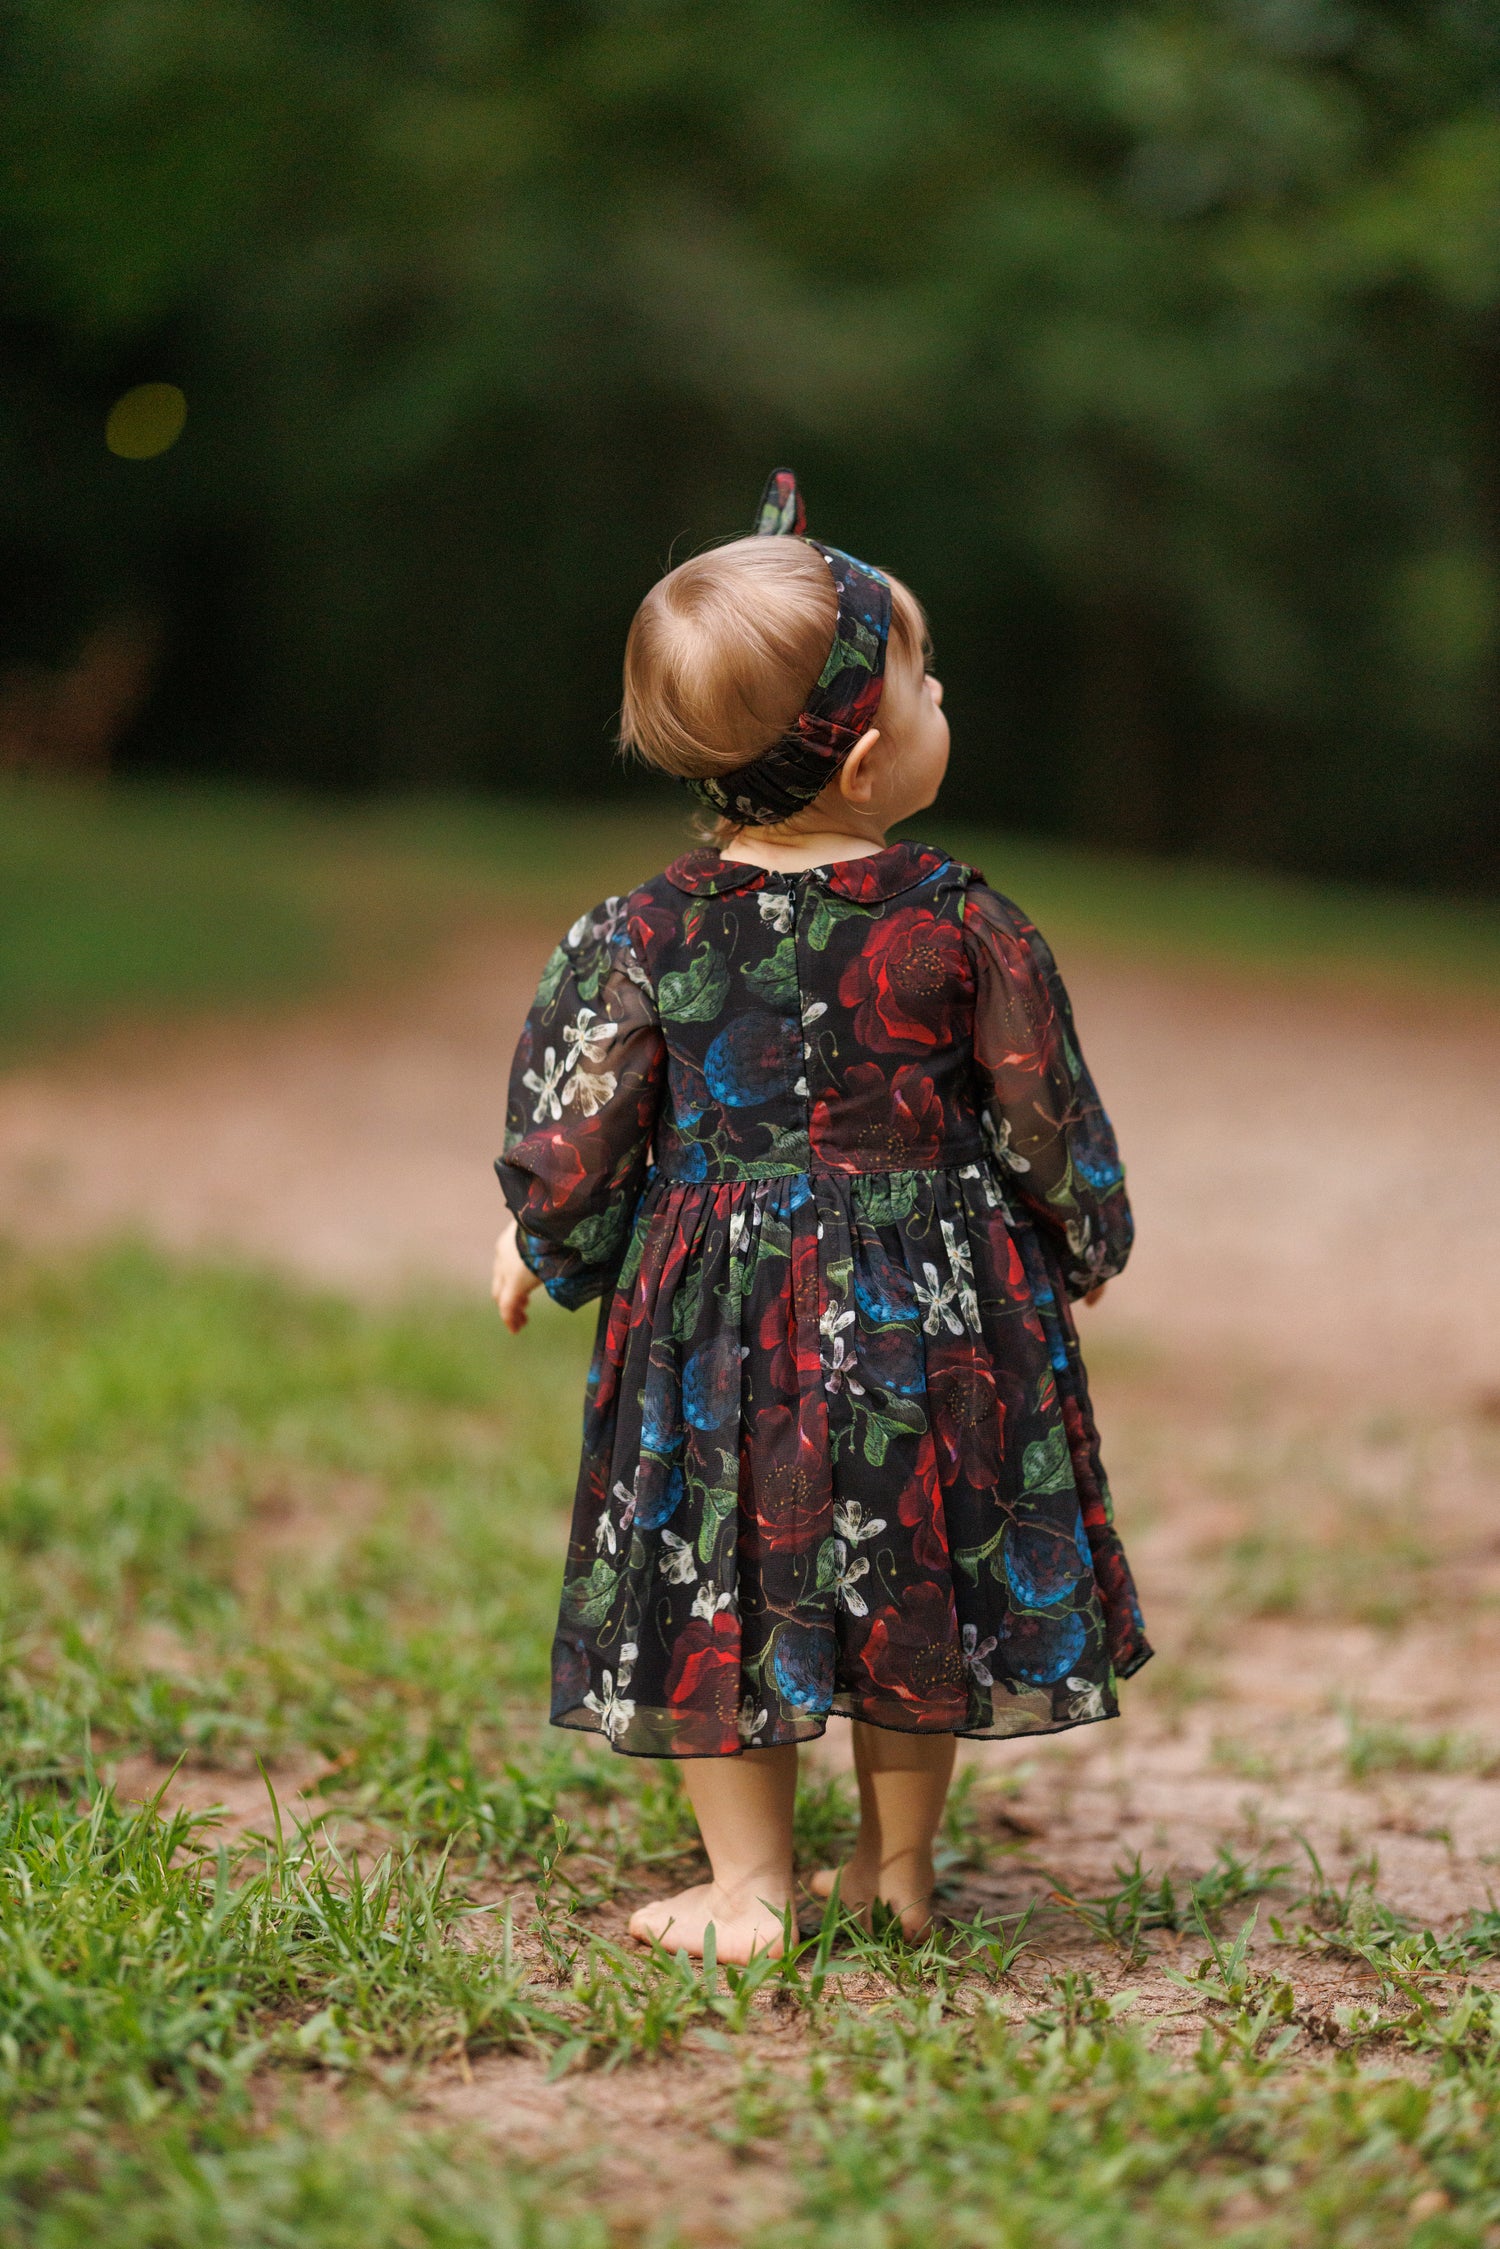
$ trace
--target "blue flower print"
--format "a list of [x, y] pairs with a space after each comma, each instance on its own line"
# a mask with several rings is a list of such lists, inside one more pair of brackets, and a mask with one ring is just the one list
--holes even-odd
[[914, 1283], [904, 1264], [895, 1260], [877, 1239], [856, 1244], [854, 1281], [856, 1301], [865, 1318], [872, 1322], [914, 1321], [917, 1307]]
[[708, 1048], [704, 1063], [705, 1080], [715, 1099], [734, 1109], [770, 1102], [791, 1090], [803, 1073], [802, 1029], [796, 1018], [749, 1013], [733, 1017]]
[[1026, 1608], [1050, 1607], [1066, 1599], [1083, 1575], [1091, 1570], [1091, 1556], [1083, 1545], [1081, 1517], [1075, 1512], [1073, 1527], [1065, 1530], [1054, 1523], [1020, 1520], [1008, 1525], [1004, 1541], [1004, 1566], [1008, 1583], [1019, 1604]]
[[653, 1355], [648, 1364], [642, 1404], [641, 1444], [644, 1449], [662, 1456], [672, 1457], [680, 1450], [683, 1434], [680, 1406], [680, 1390], [676, 1366]]
[[659, 1529], [670, 1521], [677, 1512], [685, 1496], [686, 1485], [685, 1474], [681, 1463], [668, 1465], [643, 1454], [636, 1478], [635, 1525], [644, 1530]]
[[1027, 1683], [1050, 1686], [1074, 1670], [1089, 1640], [1085, 1620], [1072, 1610], [1049, 1613], [1011, 1612], [1006, 1618], [999, 1633], [1003, 1664], [1008, 1671]]
[[741, 1389], [741, 1352], [735, 1335], [718, 1335], [700, 1347], [687, 1362], [682, 1377], [683, 1410], [694, 1428], [706, 1432], [719, 1428], [732, 1419], [738, 1421]]
[[831, 1707], [834, 1679], [834, 1636], [831, 1629], [820, 1630], [789, 1621], [779, 1629], [774, 1644], [772, 1668], [776, 1686], [788, 1706], [798, 1713], [823, 1713]]

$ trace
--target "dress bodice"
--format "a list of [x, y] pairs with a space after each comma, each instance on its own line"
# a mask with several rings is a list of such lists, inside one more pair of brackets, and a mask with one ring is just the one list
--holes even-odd
[[873, 856], [786, 876], [722, 858], [715, 850], [690, 854], [632, 898], [627, 931], [655, 1001], [667, 1054], [667, 1085], [657, 1142], [657, 1161], [667, 1175], [685, 1179], [766, 1177], [807, 1172], [885, 1172], [978, 1161], [983, 1143], [973, 1064], [974, 976], [962, 929], [969, 872], [936, 851], [898, 845]]
[[521, 1250], [562, 1302], [582, 1302], [614, 1280], [649, 1176], [710, 1189], [797, 1176], [902, 1176], [986, 1164], [996, 1198], [1057, 1238], [1068, 1290], [1082, 1294], [1124, 1261], [1131, 1225], [1115, 1141], [1076, 1042], [1066, 993], [1047, 946], [1028, 919], [970, 868], [931, 848], [900, 842], [871, 855], [788, 877], [697, 850], [637, 889], [580, 917], [548, 962], [513, 1063], [501, 1178], [518, 1216]]

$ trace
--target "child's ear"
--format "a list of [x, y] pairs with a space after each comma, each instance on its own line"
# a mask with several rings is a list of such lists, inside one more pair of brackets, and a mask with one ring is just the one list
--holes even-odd
[[861, 737], [844, 761], [838, 776], [839, 789], [846, 802], [853, 808], [860, 811], [868, 810], [874, 794], [873, 750], [880, 739], [879, 729], [871, 728]]

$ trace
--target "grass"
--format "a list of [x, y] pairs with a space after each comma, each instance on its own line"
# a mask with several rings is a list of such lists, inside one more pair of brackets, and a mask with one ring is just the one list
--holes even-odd
[[[275, 1004], [339, 985], [379, 982], [410, 967], [463, 925], [510, 914], [564, 925], [577, 909], [654, 871], [686, 844], [689, 822], [681, 801], [642, 781], [638, 809], [600, 809], [562, 819], [549, 807], [439, 799], [340, 805], [189, 785], [64, 789], [0, 781], [0, 1059], [49, 1049], [126, 1017]], [[920, 829], [979, 863], [996, 884], [1017, 896], [1065, 952], [1075, 946], [1232, 972], [1427, 991], [1436, 983], [1488, 992], [1500, 989], [1500, 906], [1312, 883], [1240, 870], [1139, 859], [971, 830], [937, 815], [924, 816]]]
[[378, 982], [408, 969], [463, 926], [507, 914], [565, 920], [595, 897], [630, 883], [683, 847], [681, 812], [663, 815], [658, 797], [642, 812], [563, 821], [547, 809], [438, 800], [350, 805], [221, 788], [150, 786], [60, 789], [0, 778], [0, 1060], [48, 1049], [126, 1018], [283, 1003], [329, 988]]
[[1002, 2244], [1002, 2249], [1189, 2249], [1220, 2238], [1247, 2249], [1331, 2243], [1446, 2245], [1485, 2243], [1500, 2212], [1500, 2143], [1492, 2133], [1496, 2022], [1485, 2010], [1476, 2056], [1428, 2085], [1331, 2070], [1293, 2076], [1230, 2034], [1209, 2032], [1187, 2067], [1153, 2049], [1120, 1996], [1099, 1993], [1087, 1978], [1055, 1979], [1048, 1999], [1019, 2034], [1002, 2001], [988, 2000], [957, 2019], [923, 2000], [838, 2024], [822, 2066], [792, 2085], [765, 2072], [742, 2111], [741, 2129], [758, 2144], [789, 2135], [806, 2180], [802, 2210], [780, 2238], [798, 2246]]
[[[50, 2249], [196, 2249], [293, 2241], [310, 2249], [607, 2249], [644, 2236], [580, 2157], [520, 2160], [434, 2119], [431, 2088], [507, 2051], [541, 2074], [715, 2066], [733, 2104], [718, 2130], [791, 2175], [786, 2215], [734, 2222], [743, 2248], [1039, 2242], [1046, 2249], [1230, 2239], [1241, 2249], [1486, 2243], [1500, 2220], [1500, 2022], [1484, 1982], [1500, 1952], [1493, 1912], [1435, 1937], [1384, 1906], [1359, 1867], [1339, 1883], [1283, 1845], [1186, 1872], [1122, 1861], [1111, 1889], [968, 1913], [915, 1951], [824, 1916], [777, 1961], [742, 1972], [620, 1944], [621, 1886], [690, 1878], [697, 1846], [676, 1776], [539, 1727], [586, 1330], [545, 1308], [517, 1344], [502, 1345], [488, 1314], [441, 1300], [361, 1308], [230, 1265], [177, 1264], [130, 1245], [63, 1259], [0, 1258], [0, 2240]], [[943, 1835], [945, 1877], [955, 1885], [1025, 1849], [992, 1815], [1007, 1790], [966, 1780]], [[125, 1797], [110, 1772], [167, 1778], [177, 1760], [237, 1797], [237, 1824]], [[804, 1788], [798, 1818], [803, 1864], [837, 1855], [851, 1832], [849, 1789], [829, 1779]], [[1141, 1983], [1199, 2027], [1175, 2046], [1130, 1994]], [[1315, 1967], [1362, 1977], [1349, 2001], [1308, 2000], [1300, 1977]], [[1396, 1756], [1380, 1729], [1351, 1719], [1351, 1758]], [[687, 2200], [646, 2229], [655, 2242], [699, 2231]], [[1401, 1751], [1432, 1771], [1460, 1753], [1421, 1740]]]
[[1469, 1774], [1490, 1779], [1500, 1772], [1500, 1747], [1471, 1735], [1445, 1730], [1423, 1733], [1396, 1722], [1369, 1719], [1355, 1709], [1345, 1711], [1346, 1736], [1345, 1761], [1350, 1778], [1358, 1783], [1381, 1773]]

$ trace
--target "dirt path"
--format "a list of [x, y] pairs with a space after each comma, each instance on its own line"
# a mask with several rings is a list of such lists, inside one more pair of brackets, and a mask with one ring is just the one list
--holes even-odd
[[[1500, 1352], [1500, 1008], [1279, 991], [1084, 958], [1066, 961], [1085, 1044], [1124, 1143], [1141, 1235], [1129, 1272], [1089, 1321], [1111, 1469], [1159, 1656], [1129, 1693], [1127, 1724], [967, 1751], [996, 1800], [986, 1862], [963, 1875], [953, 1911], [1017, 1914], [1036, 1898], [1109, 1892], [1130, 1854], [1184, 1882], [1225, 1849], [1297, 1868], [1308, 1845], [1338, 1886], [1378, 1876], [1381, 1897], [1418, 1920], [1445, 1923], [1488, 1900], [1500, 1844], [1500, 1542], [1495, 1538]], [[472, 936], [421, 982], [383, 999], [332, 1002], [288, 1016], [127, 1035], [0, 1080], [0, 1233], [39, 1243], [134, 1228], [178, 1249], [232, 1248], [342, 1288], [387, 1292], [421, 1278], [483, 1292], [500, 1204], [492, 1176], [509, 1050], [551, 934], [524, 927]], [[529, 2055], [438, 2066], [422, 2080], [426, 2112], [487, 2134], [503, 2149], [595, 2166], [600, 2206], [645, 2235], [670, 2217], [692, 2241], [729, 2243], [784, 2204], [785, 2169], [736, 2159], [720, 2135], [733, 2117], [734, 2062], [693, 2042], [675, 2061], [558, 2083]], [[1158, 2036], [1186, 2054], [1203, 2025], [1167, 1972], [1197, 1941], [1158, 1932], [1142, 1964], [1053, 1914], [1010, 1992], [1021, 2011], [1044, 2004], [1047, 1968], [1083, 1963], [1107, 1991], [1128, 1982]], [[228, 1833], [265, 1824], [267, 1799], [257, 1774], [159, 1766], [138, 1755], [117, 1771], [124, 1792], [225, 1807]], [[1369, 1998], [1357, 1965], [1284, 1948], [1274, 1956], [1313, 2021]], [[277, 1772], [286, 1813], [314, 1817], [317, 1762]], [[797, 2067], [796, 2035], [777, 2020], [762, 2025], [766, 2066]], [[833, 1728], [816, 1761], [846, 1764], [848, 1729]], [[618, 1936], [630, 1900], [619, 1900], [600, 1925]]]
[[[1500, 1385], [1500, 1008], [1427, 1004], [1419, 997], [1281, 992], [1084, 958], [1067, 962], [1089, 1057], [1121, 1134], [1141, 1229], [1136, 1259], [1096, 1318], [1102, 1331], [1167, 1352], [1301, 1370], [1382, 1401], [1472, 1402]], [[135, 1227], [175, 1248], [231, 1247], [341, 1287], [386, 1291], [424, 1276], [482, 1291], [500, 1204], [489, 1166], [499, 1142], [507, 1055], [551, 935], [529, 926], [471, 936], [422, 981], [387, 998], [329, 1003], [286, 1017], [122, 1034], [69, 1058], [0, 1078], [0, 1232], [36, 1242]]]

